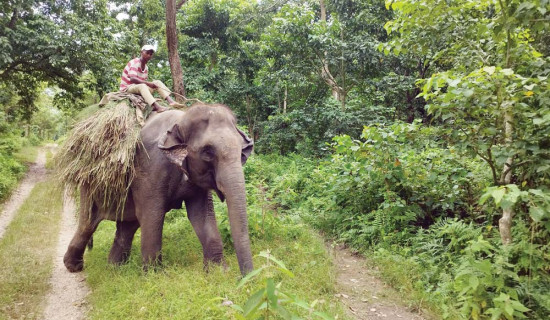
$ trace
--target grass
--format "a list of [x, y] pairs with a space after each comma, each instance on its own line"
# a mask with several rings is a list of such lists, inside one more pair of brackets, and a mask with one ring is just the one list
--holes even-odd
[[91, 204], [93, 199], [115, 209], [118, 215], [122, 212], [127, 194], [129, 185], [135, 176], [134, 159], [136, 147], [140, 141], [140, 128], [135, 118], [135, 109], [130, 107], [127, 101], [109, 103], [91, 116], [76, 123], [56, 155], [55, 159], [59, 180], [69, 188], [74, 189], [85, 184], [89, 186], [87, 198], [80, 201]]
[[54, 162], [54, 157], [55, 155], [52, 148], [46, 148], [46, 161], [45, 165], [46, 169], [51, 170], [55, 169], [54, 168], [55, 163]]
[[2, 272], [0, 272], [0, 319], [35, 319], [39, 317], [42, 307], [43, 299], [49, 288], [49, 280], [53, 265], [53, 257], [59, 229], [59, 223], [62, 207], [61, 194], [51, 188], [51, 182], [46, 181], [36, 185], [29, 197], [20, 208], [16, 216], [9, 226], [0, 242], [0, 261], [2, 261]]
[[41, 146], [36, 146], [28, 145], [30, 146], [25, 146], [18, 151], [14, 153], [14, 157], [19, 160], [28, 165], [33, 163], [36, 161], [40, 147]]
[[[150, 319], [235, 319], [237, 311], [227, 306], [222, 306], [222, 300], [229, 300], [236, 304], [243, 306], [247, 299], [263, 285], [264, 277], [269, 275], [260, 276], [239, 289], [236, 288], [240, 277], [238, 265], [234, 251], [230, 249], [226, 250], [225, 255], [229, 268], [228, 272], [217, 266], [207, 273], [203, 271], [202, 252], [199, 242], [182, 209], [168, 214], [163, 233], [163, 252], [164, 266], [160, 270], [146, 273], [142, 272], [139, 245], [140, 241], [139, 230], [136, 235], [129, 264], [119, 267], [110, 266], [106, 261], [113, 238], [115, 227], [113, 222], [103, 222], [95, 233], [93, 250], [85, 254], [85, 271], [92, 290], [89, 300], [93, 307], [90, 315], [92, 319], [125, 319], [129, 318]], [[346, 318], [335, 297], [335, 280], [332, 262], [324, 247], [323, 241], [304, 225], [291, 223], [272, 224], [269, 235], [252, 235], [252, 249], [253, 255], [270, 248], [273, 255], [284, 262], [289, 269], [295, 274], [295, 278], [283, 277], [279, 274], [272, 274], [277, 282], [283, 281], [281, 289], [310, 302], [319, 301], [315, 309], [328, 313], [341, 319]], [[254, 261], [256, 269], [265, 263], [265, 258], [255, 257]], [[301, 311], [294, 310], [298, 315]]]

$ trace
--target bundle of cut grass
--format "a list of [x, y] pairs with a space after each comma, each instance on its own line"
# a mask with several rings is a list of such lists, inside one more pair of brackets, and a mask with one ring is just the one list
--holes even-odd
[[140, 127], [136, 121], [135, 110], [126, 100], [109, 103], [91, 116], [76, 123], [56, 157], [57, 174], [63, 185], [71, 190], [76, 190], [79, 186], [87, 185], [89, 192], [87, 199], [79, 199], [91, 209], [92, 200], [109, 210], [114, 210], [117, 216], [122, 214], [129, 187], [135, 175], [134, 158], [137, 146], [140, 141]]

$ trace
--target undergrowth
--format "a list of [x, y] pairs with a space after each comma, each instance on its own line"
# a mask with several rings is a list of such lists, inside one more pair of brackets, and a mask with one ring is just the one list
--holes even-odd
[[[526, 317], [533, 319], [548, 319], [550, 315], [550, 295], [547, 289], [550, 285], [550, 231], [543, 208], [546, 195], [541, 189], [532, 192], [490, 188], [491, 178], [486, 164], [479, 159], [469, 157], [436, 137], [446, 136], [440, 129], [425, 127], [418, 123], [408, 124], [397, 123], [391, 126], [365, 127], [361, 141], [356, 141], [345, 135], [334, 138], [333, 153], [330, 159], [315, 161], [298, 156], [282, 157], [273, 155], [255, 157], [246, 165], [252, 187], [258, 187], [264, 207], [275, 208], [288, 219], [303, 220], [328, 235], [346, 242], [358, 250], [371, 256], [387, 281], [426, 307], [437, 311], [444, 319], [518, 319]], [[491, 201], [480, 201], [485, 192], [484, 198], [493, 197], [503, 205], [516, 205], [517, 215], [514, 219], [513, 235], [514, 243], [503, 247], [498, 232], [499, 207]], [[540, 203], [532, 202], [532, 193], [539, 197]], [[537, 210], [527, 210], [534, 203]]]

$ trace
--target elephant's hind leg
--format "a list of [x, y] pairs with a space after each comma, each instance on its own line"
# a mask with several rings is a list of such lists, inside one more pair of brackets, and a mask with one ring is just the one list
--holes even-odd
[[[78, 227], [72, 239], [64, 256], [64, 263], [67, 269], [71, 272], [80, 272], [83, 268], [83, 257], [85, 249], [97, 227], [102, 220], [97, 213], [97, 207], [93, 205], [90, 213], [81, 201]], [[85, 190], [81, 190], [81, 199], [83, 199], [82, 194]]]
[[138, 221], [116, 221], [116, 233], [114, 241], [111, 249], [109, 255], [108, 261], [113, 264], [119, 265], [127, 262], [130, 255], [131, 247], [132, 243], [135, 233], [140, 226]]

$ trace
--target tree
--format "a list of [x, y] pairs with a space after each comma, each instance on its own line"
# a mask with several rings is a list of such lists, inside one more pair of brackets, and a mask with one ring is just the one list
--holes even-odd
[[[387, 53], [392, 52], [399, 54], [407, 51], [430, 56], [432, 61], [445, 66], [446, 71], [434, 74], [423, 82], [421, 96], [431, 101], [427, 108], [429, 113], [435, 116], [451, 129], [449, 137], [452, 142], [487, 162], [493, 177], [493, 187], [488, 192], [503, 211], [499, 224], [502, 244], [511, 243], [511, 225], [515, 204], [522, 199], [526, 200], [533, 220], [538, 221], [550, 218], [549, 213], [541, 214], [542, 208], [548, 206], [546, 185], [550, 176], [550, 155], [543, 132], [548, 133], [548, 129], [541, 125], [547, 112], [543, 106], [549, 102], [547, 75], [550, 68], [548, 61], [536, 48], [541, 45], [536, 42], [550, 26], [550, 20], [546, 19], [547, 7], [541, 2], [533, 1], [500, 0], [468, 1], [419, 0], [415, 1], [388, 1], [386, 5], [398, 13], [396, 19], [385, 24], [388, 32], [397, 34], [388, 44], [382, 47]], [[521, 191], [522, 187], [530, 188], [529, 192]]]
[[183, 80], [183, 71], [181, 65], [180, 58], [178, 54], [178, 39], [176, 25], [176, 13], [187, 0], [181, 0], [176, 4], [176, 0], [166, 0], [166, 38], [169, 55], [169, 60], [173, 83], [174, 91], [179, 95], [176, 95], [176, 100], [181, 102], [183, 100], [180, 96], [185, 96], [185, 88]]
[[25, 0], [21, 1], [3, 1], [1, 11], [7, 13], [0, 16], [0, 75], [0, 82], [13, 84], [19, 98], [17, 111], [26, 119], [30, 119], [33, 112], [37, 110], [34, 102], [38, 95], [38, 90], [41, 82], [47, 82], [60, 88], [74, 99], [82, 96], [83, 92], [79, 84], [79, 77], [85, 69], [92, 70], [97, 76], [96, 89], [100, 92], [105, 90], [112, 81], [108, 66], [109, 57], [113, 56], [111, 52], [113, 39], [108, 30], [112, 21], [107, 13], [105, 0], [82, 1], [50, 1]]

